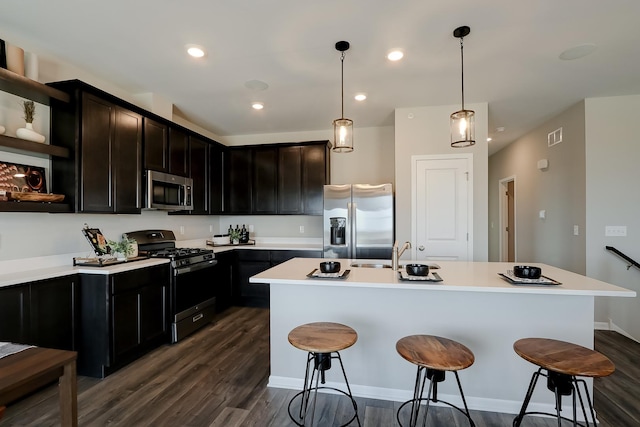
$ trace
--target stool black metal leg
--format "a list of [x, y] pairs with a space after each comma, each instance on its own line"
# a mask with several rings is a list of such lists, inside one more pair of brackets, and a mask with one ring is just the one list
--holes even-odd
[[465, 414], [469, 420], [470, 424], [471, 427], [475, 427], [475, 423], [472, 421], [468, 407], [466, 401], [461, 385], [457, 371], [454, 371], [459, 390], [463, 403], [465, 410]]
[[585, 420], [586, 422], [586, 426], [589, 427], [589, 423], [586, 411], [584, 405], [582, 396], [580, 392], [579, 384], [582, 384], [583, 388], [585, 392], [588, 406], [592, 421], [593, 421], [594, 427], [597, 426], [595, 412], [593, 407], [592, 402], [587, 386], [586, 381], [582, 379], [576, 380], [574, 376], [575, 389], [576, 388]]
[[538, 378], [542, 369], [541, 368], [533, 374], [528, 387], [523, 404], [519, 413], [516, 417], [513, 422], [513, 427], [519, 427], [524, 416], [529, 403], [536, 385]]
[[313, 369], [311, 379], [309, 382], [309, 375], [310, 363], [313, 358], [313, 353], [308, 353], [303, 390], [301, 405], [300, 404], [299, 419], [302, 420], [306, 415], [306, 411], [310, 394], [311, 389], [311, 385], [313, 382], [313, 376], [316, 372]]
[[[312, 427], [314, 419], [317, 400], [318, 388], [318, 383], [321, 376], [320, 372], [316, 377], [315, 387], [314, 398], [312, 406], [311, 419], [311, 426], [309, 427]], [[303, 425], [307, 426], [306, 421], [306, 417], [309, 411], [305, 410], [305, 416], [303, 421]], [[315, 373], [316, 369], [314, 369]]]
[[336, 352], [336, 356], [339, 361], [345, 382], [348, 392], [348, 396], [351, 400], [355, 412], [355, 416], [358, 426], [361, 426], [358, 413], [357, 404], [354, 399], [351, 391], [350, 387], [343, 364], [341, 357], [339, 352]]
[[[435, 376], [433, 376], [430, 381], [430, 383], [427, 396], [426, 401], [425, 413], [423, 423], [423, 427], [425, 427], [428, 416], [429, 409], [431, 400], [431, 396], [432, 392], [432, 390], [436, 396], [438, 394], [437, 393], [434, 389], [434, 384], [436, 388], [437, 387], [437, 383], [435, 381]], [[424, 383], [423, 381], [423, 385], [418, 403], [418, 408], [420, 405], [420, 400], [422, 400], [423, 396], [422, 392], [424, 388]], [[417, 412], [416, 414], [416, 423], [417, 421]], [[426, 379], [426, 374], [425, 377]]]
[[562, 420], [560, 412], [561, 410], [561, 397], [559, 389], [556, 387], [554, 391], [556, 405], [557, 421], [558, 427], [561, 427], [561, 422]]

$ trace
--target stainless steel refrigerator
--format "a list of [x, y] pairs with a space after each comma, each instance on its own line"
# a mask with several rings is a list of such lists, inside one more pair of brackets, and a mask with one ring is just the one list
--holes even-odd
[[371, 185], [367, 184], [347, 184], [345, 185], [324, 185], [323, 248], [325, 258], [374, 259], [390, 259], [394, 240], [394, 209], [392, 184]]

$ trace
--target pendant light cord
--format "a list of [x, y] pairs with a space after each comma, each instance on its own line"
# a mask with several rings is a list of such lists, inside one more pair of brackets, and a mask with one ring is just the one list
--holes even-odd
[[463, 37], [460, 37], [461, 58], [461, 89], [462, 103], [461, 101], [462, 106], [462, 110], [464, 110], [465, 109], [464, 104], [464, 66], [463, 45]]
[[344, 63], [345, 53], [346, 52], [342, 51], [341, 58], [341, 119], [344, 119]]

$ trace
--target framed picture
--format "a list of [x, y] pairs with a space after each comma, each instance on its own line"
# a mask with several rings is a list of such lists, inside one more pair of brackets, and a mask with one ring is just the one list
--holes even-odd
[[0, 190], [12, 192], [28, 192], [47, 193], [45, 174], [45, 169], [42, 167], [31, 166], [0, 161]]

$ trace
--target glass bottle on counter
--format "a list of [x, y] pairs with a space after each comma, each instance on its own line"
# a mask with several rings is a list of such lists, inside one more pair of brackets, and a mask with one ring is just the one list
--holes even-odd
[[240, 239], [240, 243], [248, 243], [249, 239], [249, 233], [245, 226], [245, 224], [244, 223], [241, 230]]

